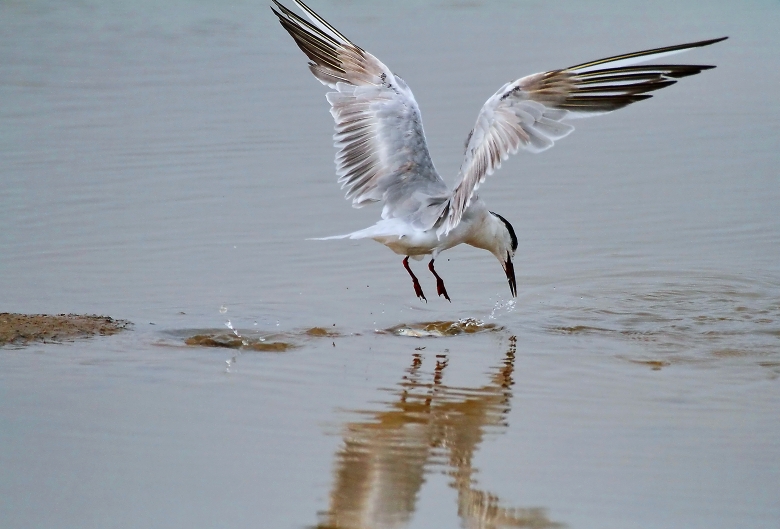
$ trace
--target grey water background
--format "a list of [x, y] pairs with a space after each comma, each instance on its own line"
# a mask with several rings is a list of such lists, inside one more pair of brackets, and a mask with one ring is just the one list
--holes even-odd
[[[0, 3], [0, 312], [105, 314], [135, 322], [132, 332], [97, 340], [0, 349], [0, 526], [5, 527], [689, 527], [776, 527], [780, 521], [780, 177], [779, 173], [780, 5], [776, 2], [312, 2], [312, 6], [359, 45], [375, 54], [411, 85], [421, 109], [434, 162], [448, 182], [456, 175], [465, 138], [482, 103], [505, 82], [527, 74], [630, 51], [728, 35], [729, 41], [673, 57], [677, 61], [719, 66], [619, 112], [574, 123], [578, 130], [545, 153], [512, 157], [484, 186], [480, 195], [518, 229], [518, 299], [512, 300], [499, 264], [486, 252], [457, 247], [436, 260], [454, 303], [434, 298], [434, 282], [420, 262], [415, 267], [430, 301], [419, 303], [398, 257], [372, 241], [305, 241], [368, 226], [379, 216], [376, 208], [352, 210], [335, 182], [330, 119], [322, 86], [309, 75], [303, 56], [263, 2], [36, 1]], [[277, 336], [298, 347], [279, 353], [184, 347], [183, 338], [204, 330], [229, 330], [227, 323], [243, 336]], [[419, 338], [374, 332], [395, 325], [467, 318], [495, 324], [498, 329], [471, 335]], [[316, 338], [305, 332], [316, 326], [339, 334]]]

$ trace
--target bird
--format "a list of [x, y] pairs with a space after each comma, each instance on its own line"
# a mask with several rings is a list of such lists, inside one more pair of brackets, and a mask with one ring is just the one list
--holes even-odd
[[545, 151], [574, 130], [569, 119], [605, 114], [651, 97], [650, 92], [667, 87], [681, 79], [716, 67], [709, 65], [667, 64], [643, 64], [649, 61], [723, 41], [725, 37], [623, 54], [529, 75], [506, 83], [484, 103], [465, 142], [465, 152], [454, 187], [450, 188], [435, 169], [426, 141], [419, 108], [408, 84], [375, 56], [355, 44], [302, 1], [294, 0], [306, 19], [274, 0], [271, 10], [309, 60], [308, 67], [315, 78], [332, 90], [325, 95], [335, 122], [336, 172], [348, 199], [356, 209], [378, 201], [382, 204], [381, 219], [370, 227], [346, 234], [316, 239], [374, 239], [405, 258], [401, 262], [410, 275], [416, 297], [427, 302], [419, 281], [409, 265], [409, 257], [419, 261], [430, 255], [428, 268], [436, 280], [438, 296], [452, 302], [434, 263], [440, 253], [462, 243], [491, 252], [501, 264], [513, 298], [518, 294], [513, 262], [519, 241], [508, 219], [490, 210], [476, 193], [483, 181], [501, 166], [502, 161], [521, 150], [537, 153]]

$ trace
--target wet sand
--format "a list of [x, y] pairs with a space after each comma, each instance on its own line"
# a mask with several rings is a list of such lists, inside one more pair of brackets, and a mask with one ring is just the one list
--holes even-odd
[[18, 345], [26, 345], [33, 342], [50, 343], [68, 341], [96, 336], [106, 336], [115, 334], [129, 328], [133, 324], [126, 320], [116, 319], [106, 316], [70, 314], [49, 315], [45, 314], [34, 314], [0, 313], [0, 346], [9, 344]]

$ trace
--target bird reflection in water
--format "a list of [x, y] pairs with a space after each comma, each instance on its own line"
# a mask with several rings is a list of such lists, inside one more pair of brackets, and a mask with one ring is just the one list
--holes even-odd
[[357, 411], [365, 420], [347, 423], [343, 429], [344, 444], [336, 456], [335, 481], [331, 492], [329, 509], [321, 515], [317, 529], [371, 529], [404, 527], [411, 520], [426, 474], [440, 470], [453, 478], [450, 484], [457, 492], [457, 512], [463, 526], [469, 529], [518, 528], [556, 528], [565, 526], [548, 519], [544, 508], [507, 508], [496, 495], [477, 488], [473, 459], [487, 429], [505, 429], [511, 405], [516, 339], [511, 336], [509, 347], [501, 363], [492, 369], [487, 383], [479, 387], [448, 386], [444, 382], [448, 359], [447, 355], [436, 355], [434, 373], [423, 371], [423, 354], [413, 354], [411, 365], [397, 386], [389, 390], [396, 398], [387, 404], [385, 411]]

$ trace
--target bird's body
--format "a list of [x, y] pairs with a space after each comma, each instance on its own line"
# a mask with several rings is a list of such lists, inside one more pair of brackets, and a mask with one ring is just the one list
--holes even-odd
[[416, 277], [408, 265], [408, 257], [418, 260], [430, 255], [429, 269], [434, 275], [437, 281], [437, 294], [450, 300], [442, 280], [436, 272], [433, 266], [434, 261], [441, 252], [461, 244], [466, 244], [494, 253], [504, 267], [512, 294], [516, 296], [516, 285], [512, 259], [517, 247], [517, 240], [512, 227], [503, 217], [489, 211], [484, 203], [476, 195], [464, 213], [461, 222], [446, 234], [438, 235], [436, 227], [426, 230], [416, 229], [406, 222], [397, 218], [384, 219], [365, 229], [343, 235], [321, 238], [317, 240], [370, 238], [386, 246], [396, 253], [405, 256], [404, 265], [412, 278], [416, 295], [422, 299], [426, 299]]
[[547, 149], [574, 130], [568, 119], [607, 113], [652, 96], [647, 93], [674, 84], [677, 78], [697, 74], [714, 66], [669, 64], [645, 65], [640, 63], [718, 42], [723, 38], [626, 54], [523, 77], [504, 85], [484, 104], [468, 137], [462, 165], [454, 188], [448, 187], [433, 165], [426, 142], [419, 109], [410, 88], [383, 63], [345, 37], [300, 0], [294, 0], [308, 18], [308, 22], [274, 0], [279, 12], [272, 8], [282, 24], [310, 60], [309, 68], [318, 80], [333, 90], [326, 95], [337, 127], [333, 142], [339, 151], [336, 157], [337, 174], [355, 208], [378, 201], [383, 204], [382, 219], [372, 226], [352, 233], [323, 239], [374, 239], [405, 258], [402, 262], [412, 278], [417, 297], [426, 298], [408, 263], [409, 256], [418, 260], [430, 255], [429, 269], [437, 279], [437, 293], [450, 300], [443, 283], [432, 263], [441, 252], [463, 243], [492, 252], [503, 266], [513, 296], [517, 294], [513, 262], [518, 242], [513, 227], [504, 217], [492, 212], [476, 195], [477, 188], [507, 157], [521, 149], [536, 153]]
[[487, 243], [483, 240], [493, 240], [493, 234], [503, 228], [503, 224], [490, 214], [483, 201], [475, 199], [464, 214], [462, 221], [451, 231], [441, 236], [437, 235], [435, 227], [427, 230], [416, 229], [402, 220], [394, 218], [381, 220], [368, 228], [344, 235], [318, 239], [323, 240], [342, 238], [358, 239], [369, 238], [388, 246], [395, 253], [420, 260], [429, 255], [435, 259], [441, 252], [461, 244], [468, 244], [486, 250]]

